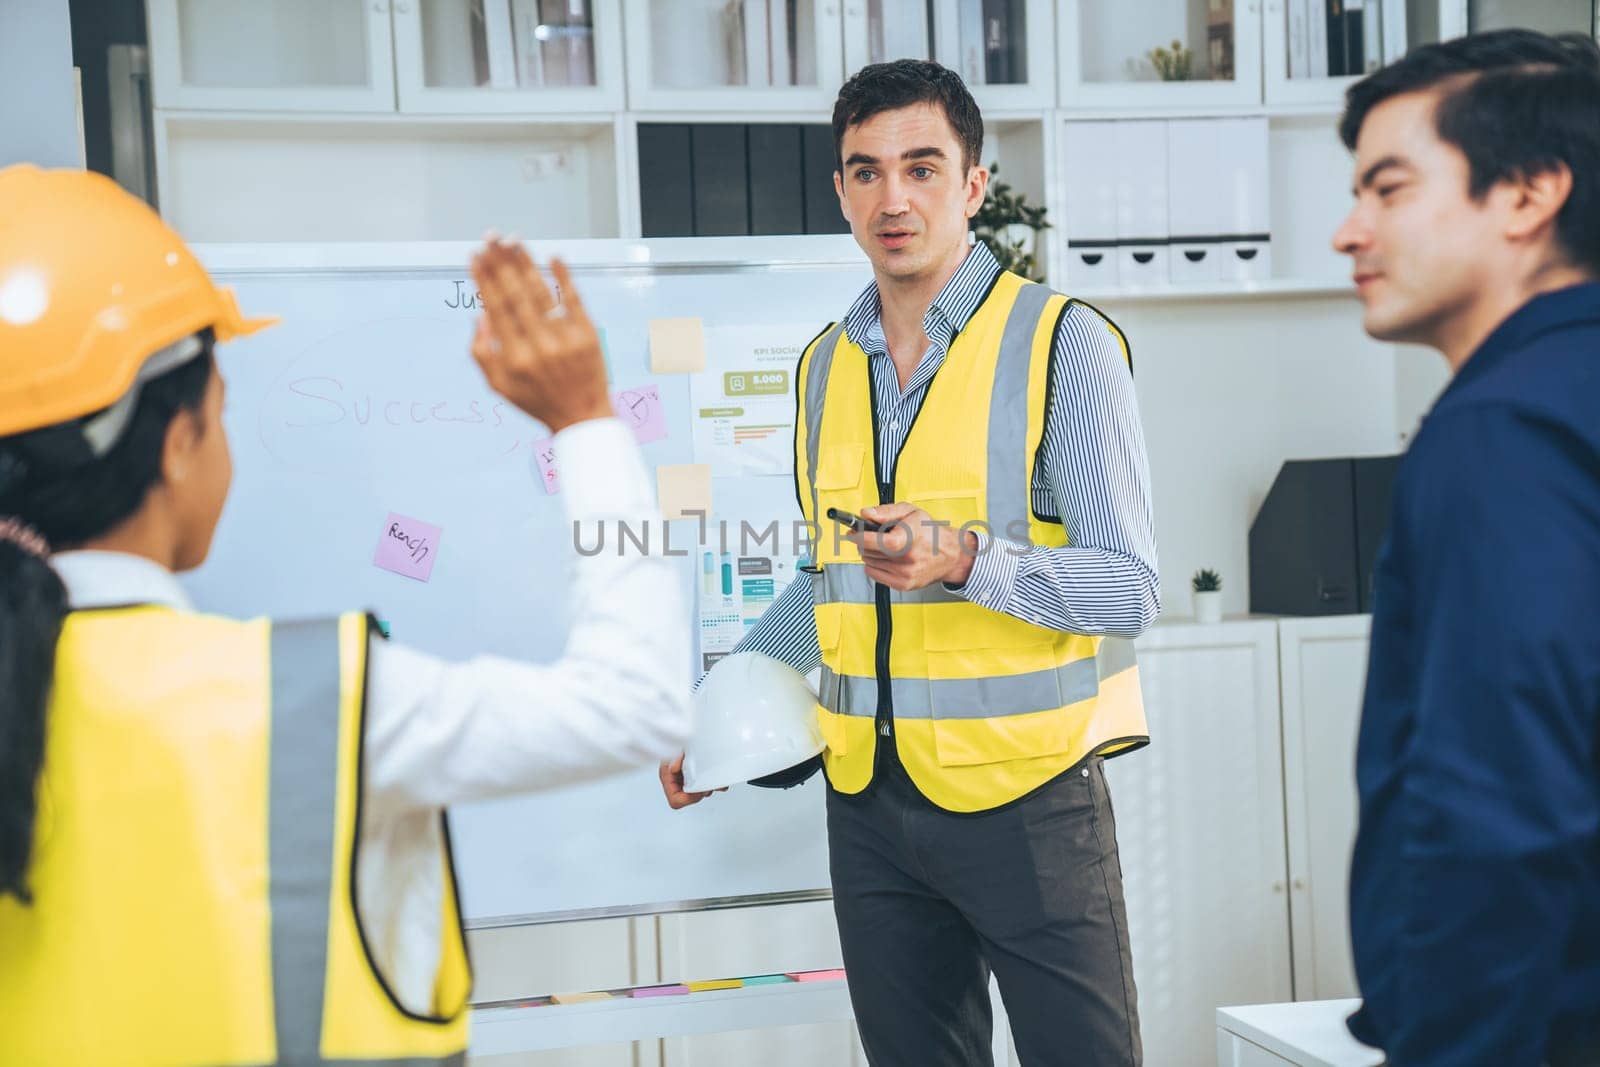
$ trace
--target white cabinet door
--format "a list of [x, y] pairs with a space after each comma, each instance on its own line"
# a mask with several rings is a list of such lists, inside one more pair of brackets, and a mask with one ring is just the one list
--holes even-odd
[[389, 0], [150, 0], [148, 13], [154, 104], [160, 109], [297, 110], [336, 112], [392, 111], [395, 105]]
[[959, 73], [984, 112], [1048, 109], [1055, 103], [1054, 42], [1055, 11], [1051, 0], [845, 0], [843, 27], [844, 72], [847, 77], [868, 64], [903, 58], [932, 59]]
[[[1256, 106], [1261, 102], [1260, 66], [1261, 30], [1260, 0], [1143, 0], [1137, 7], [1122, 0], [1062, 0], [1058, 41], [1060, 108], [1076, 112], [1115, 109], [1195, 109]], [[1189, 57], [1185, 71], [1167, 69], [1167, 81], [1159, 65], [1166, 61], [1151, 54], [1158, 48], [1170, 52], [1175, 41]]]
[[1348, 873], [1357, 820], [1355, 752], [1365, 678], [1370, 624], [1368, 615], [1280, 620], [1285, 785], [1294, 941], [1295, 999], [1322, 1000], [1358, 996], [1351, 956], [1348, 917]]
[[1208, 625], [1162, 624], [1136, 642], [1152, 742], [1147, 748], [1106, 763], [1115, 811], [1146, 1063], [1189, 1064], [1215, 1044], [1215, 1008], [1231, 1004], [1283, 1001], [1291, 996], [1288, 910], [1280, 760], [1276, 625], [1261, 620]]
[[397, 86], [400, 111], [415, 113], [515, 113], [549, 115], [621, 110], [624, 105], [622, 19], [619, 0], [396, 0], [394, 23]]
[[809, 112], [820, 117], [830, 112], [844, 75], [841, 28], [843, 0], [663, 0], [621, 0], [626, 23], [628, 102], [633, 111]]

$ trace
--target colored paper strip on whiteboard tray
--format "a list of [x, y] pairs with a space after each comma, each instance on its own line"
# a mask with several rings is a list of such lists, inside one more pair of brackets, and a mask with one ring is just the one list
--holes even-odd
[[809, 982], [843, 980], [845, 976], [845, 970], [841, 968], [825, 970], [800, 972], [790, 972], [788, 976], [798, 982]]
[[633, 998], [643, 998], [684, 995], [690, 992], [689, 986], [681, 984], [663, 985], [633, 988], [630, 992]]

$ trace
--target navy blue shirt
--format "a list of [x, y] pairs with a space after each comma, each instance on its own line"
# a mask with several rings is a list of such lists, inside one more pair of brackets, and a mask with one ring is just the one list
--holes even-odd
[[1600, 420], [1600, 284], [1585, 284], [1536, 297], [1501, 324], [1463, 366], [1425, 420], [1399, 472], [1387, 545], [1379, 558], [1368, 680], [1357, 757], [1360, 820], [1351, 873], [1351, 937], [1364, 1005], [1349, 1025], [1356, 1037], [1385, 1049], [1394, 1067], [1453, 1065], [1538, 1066], [1552, 1042], [1572, 1041], [1600, 1012]]

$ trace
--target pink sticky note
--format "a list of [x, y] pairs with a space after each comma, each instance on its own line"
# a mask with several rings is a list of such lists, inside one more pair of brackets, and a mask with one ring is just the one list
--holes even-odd
[[845, 976], [845, 969], [832, 969], [828, 970], [789, 973], [787, 976], [798, 982], [810, 982], [836, 980], [843, 980]]
[[553, 495], [559, 492], [559, 475], [553, 438], [544, 438], [533, 443], [533, 450], [541, 481], [547, 494]]
[[637, 442], [642, 445], [667, 437], [668, 433], [664, 410], [656, 384], [617, 391], [612, 395], [613, 405], [620, 419], [633, 430]]
[[[637, 443], [642, 445], [667, 437], [668, 433], [664, 410], [656, 384], [614, 392], [611, 397], [614, 409], [619, 419], [634, 432]], [[535, 459], [541, 482], [547, 494], [554, 495], [560, 491], [559, 471], [553, 438], [544, 438], [532, 443]]]
[[631, 997], [638, 998], [684, 995], [689, 993], [689, 986], [681, 984], [655, 986], [635, 988], [631, 990]]
[[428, 581], [436, 559], [442, 535], [442, 528], [396, 513], [388, 513], [373, 562], [375, 566], [423, 582]]

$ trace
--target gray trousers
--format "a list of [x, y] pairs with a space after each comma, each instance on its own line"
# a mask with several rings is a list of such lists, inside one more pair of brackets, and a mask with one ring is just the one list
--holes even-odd
[[834, 900], [853, 1011], [871, 1067], [990, 1067], [992, 1028], [988, 981], [991, 969], [997, 979], [1021, 1062], [1028, 1067], [1138, 1067], [1142, 1056], [1114, 820], [1100, 758], [1093, 758], [1012, 805], [971, 816], [944, 812], [917, 794], [892, 750], [882, 751], [873, 783], [856, 797], [828, 791], [827, 811]]

